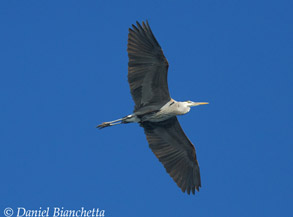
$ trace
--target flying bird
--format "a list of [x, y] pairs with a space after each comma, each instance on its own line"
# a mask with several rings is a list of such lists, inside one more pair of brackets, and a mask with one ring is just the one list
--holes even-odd
[[138, 22], [129, 29], [127, 50], [129, 59], [128, 66], [128, 80], [132, 97], [135, 103], [135, 107], [133, 113], [120, 119], [100, 124], [97, 128], [103, 128], [120, 124], [133, 123], [139, 123], [144, 129], [149, 146], [158, 159], [164, 166], [166, 170], [181, 189], [184, 192], [195, 194], [195, 188], [198, 192], [201, 186], [200, 171], [194, 146], [187, 137], [181, 127], [176, 116], [185, 114], [189, 112], [191, 107], [207, 104], [207, 102], [177, 101], [171, 98], [168, 90], [167, 75], [169, 65], [167, 60], [147, 21], [142, 23], [142, 25]]

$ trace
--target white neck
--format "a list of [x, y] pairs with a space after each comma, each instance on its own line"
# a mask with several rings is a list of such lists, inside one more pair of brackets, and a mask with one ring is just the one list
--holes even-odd
[[190, 111], [190, 107], [189, 103], [185, 102], [177, 102], [178, 106], [178, 112], [181, 114], [185, 114], [189, 112]]

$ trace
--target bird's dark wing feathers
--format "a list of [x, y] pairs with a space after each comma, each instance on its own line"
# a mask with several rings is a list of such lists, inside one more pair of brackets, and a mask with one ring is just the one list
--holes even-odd
[[181, 127], [176, 116], [171, 118], [165, 121], [154, 123], [156, 122], [144, 122], [140, 124], [144, 129], [149, 145], [151, 149], [160, 161], [164, 166], [166, 170], [174, 180], [184, 193], [186, 190], [189, 195], [190, 192], [195, 193], [195, 188], [198, 192], [201, 185], [199, 166], [196, 157], [195, 149], [193, 145], [187, 137]]
[[155, 38], [152, 32], [148, 23], [142, 22], [142, 27], [137, 21], [137, 28], [135, 25], [131, 25], [133, 29], [129, 29], [128, 42], [128, 48], [127, 48], [129, 60], [128, 67], [128, 80], [130, 87], [132, 97], [135, 103], [135, 107], [134, 111], [137, 111], [141, 108], [145, 106], [156, 105], [161, 106], [167, 103], [171, 99], [169, 93], [167, 79], [168, 63], [159, 44]]

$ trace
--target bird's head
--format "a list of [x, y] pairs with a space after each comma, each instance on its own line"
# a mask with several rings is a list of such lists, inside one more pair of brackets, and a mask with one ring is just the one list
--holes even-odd
[[185, 104], [189, 107], [197, 106], [201, 105], [210, 104], [207, 102], [193, 102], [189, 100], [184, 102], [187, 103]]

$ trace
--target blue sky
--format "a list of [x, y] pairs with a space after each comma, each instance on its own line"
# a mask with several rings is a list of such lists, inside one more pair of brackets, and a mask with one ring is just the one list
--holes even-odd
[[[1, 217], [5, 207], [35, 209], [42, 207], [62, 207], [66, 209], [97, 208], [106, 210], [106, 216], [192, 216], [203, 217], [224, 216], [253, 217], [288, 216], [292, 215], [293, 187], [292, 130], [293, 32], [292, 1], [231, 1], [101, 1], [97, 0], [83, 1], [1, 1], [0, 6], [0, 62], [0, 170], [1, 174], [0, 197]], [[192, 108], [190, 113], [179, 118], [181, 125], [196, 148], [201, 171], [202, 188], [194, 197], [183, 194], [166, 172], [149, 148], [142, 129], [136, 124], [114, 127], [99, 131], [94, 127], [101, 122], [119, 118], [132, 112], [133, 106], [127, 81], [127, 54], [126, 50], [128, 29], [136, 20], [143, 21], [147, 19], [169, 62], [169, 87], [172, 97], [177, 100], [208, 101], [211, 105]]]

